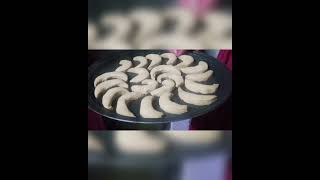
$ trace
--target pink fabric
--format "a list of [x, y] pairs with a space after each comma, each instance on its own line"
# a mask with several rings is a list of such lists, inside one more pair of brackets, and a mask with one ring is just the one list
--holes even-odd
[[185, 51], [186, 50], [177, 50], [171, 49], [173, 50], [169, 50], [170, 52], [176, 54], [176, 56], [178, 56], [182, 55]]
[[196, 16], [200, 17], [205, 15], [212, 9], [216, 7], [219, 1], [220, 0], [179, 0], [179, 5], [183, 7], [192, 11]]
[[232, 103], [232, 99], [230, 99], [226, 102], [220, 107], [214, 111], [199, 117], [193, 118], [190, 124], [190, 130], [228, 130], [232, 129], [232, 109], [231, 105]]
[[231, 71], [232, 71], [232, 50], [220, 50], [218, 55], [217, 59], [223, 63], [226, 64], [227, 68]]
[[227, 168], [226, 176], [226, 180], [232, 180], [232, 160], [230, 160], [230, 161]]
[[106, 128], [106, 126], [104, 122], [101, 118], [101, 116], [94, 112], [88, 109], [88, 130], [105, 130]]

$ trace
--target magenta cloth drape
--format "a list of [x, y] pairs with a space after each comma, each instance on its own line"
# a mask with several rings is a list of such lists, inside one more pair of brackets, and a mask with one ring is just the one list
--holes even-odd
[[101, 118], [101, 116], [94, 112], [88, 109], [88, 130], [105, 130], [106, 128], [106, 126], [104, 122]]
[[223, 63], [226, 64], [227, 68], [231, 71], [232, 71], [232, 50], [220, 50], [218, 55], [217, 59]]
[[232, 180], [232, 159], [231, 159], [228, 164], [226, 175], [226, 180]]
[[215, 9], [218, 4], [220, 0], [179, 0], [179, 5], [184, 8], [191, 11], [195, 16], [200, 17], [204, 16], [205, 15], [211, 10]]

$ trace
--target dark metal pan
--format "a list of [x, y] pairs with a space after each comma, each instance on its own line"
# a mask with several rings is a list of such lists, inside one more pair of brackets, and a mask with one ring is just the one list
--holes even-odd
[[[96, 99], [94, 95], [94, 79], [98, 76], [106, 72], [114, 71], [119, 65], [119, 60], [124, 59], [132, 60], [136, 55], [144, 56], [151, 53], [160, 54], [167, 51], [162, 50], [124, 50], [120, 51], [90, 51], [90, 58], [95, 58], [96, 61], [89, 67], [88, 72], [88, 107], [92, 110], [103, 116], [122, 122], [131, 123], [153, 124], [166, 123], [188, 119], [203, 115], [214, 110], [224, 103], [232, 93], [232, 75], [223, 64], [213, 57], [201, 52], [190, 52], [186, 55], [191, 55], [195, 60], [192, 65], [197, 65], [199, 61], [204, 61], [208, 63], [209, 69], [215, 71], [213, 75], [205, 84], [217, 83], [221, 85], [215, 94], [218, 96], [217, 101], [207, 106], [196, 106], [188, 104], [188, 112], [180, 115], [167, 114], [166, 112], [164, 118], [144, 118], [140, 116], [139, 112], [141, 99], [133, 102], [129, 104], [129, 108], [137, 117], [128, 117], [117, 114], [116, 112], [105, 109], [102, 104], [101, 99]], [[172, 100], [180, 104], [187, 104], [178, 97], [177, 90], [176, 88], [173, 92], [174, 96]], [[158, 98], [155, 98], [154, 105], [156, 109], [161, 111], [158, 102]], [[129, 79], [136, 76], [128, 73]], [[187, 90], [183, 87], [184, 90]]]

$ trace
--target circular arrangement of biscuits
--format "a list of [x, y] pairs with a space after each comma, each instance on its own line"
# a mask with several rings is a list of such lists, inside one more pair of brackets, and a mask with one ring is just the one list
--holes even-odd
[[[213, 70], [208, 69], [208, 64], [203, 61], [199, 61], [197, 65], [191, 66], [194, 61], [194, 57], [187, 55], [182, 55], [178, 57], [172, 53], [165, 53], [161, 54], [149, 54], [145, 56], [137, 56], [130, 60], [119, 60], [119, 67], [112, 72], [105, 72], [94, 79], [94, 94], [96, 98], [102, 97], [102, 105], [107, 109], [123, 116], [132, 117], [137, 117], [130, 110], [127, 105], [132, 101], [142, 99], [140, 105], [140, 115], [144, 118], [161, 118], [167, 114], [182, 114], [188, 112], [188, 104], [199, 106], [207, 106], [216, 101], [217, 97], [215, 94], [219, 87], [219, 84], [204, 84], [213, 74]], [[178, 89], [177, 95], [185, 104], [179, 104], [171, 100], [174, 95], [171, 91]], [[156, 97], [159, 97], [159, 105], [162, 111], [156, 110], [152, 104]], [[129, 80], [128, 73], [137, 74]], [[112, 105], [115, 100], [117, 101], [115, 107]], [[137, 62], [139, 64], [135, 66], [133, 62]]]

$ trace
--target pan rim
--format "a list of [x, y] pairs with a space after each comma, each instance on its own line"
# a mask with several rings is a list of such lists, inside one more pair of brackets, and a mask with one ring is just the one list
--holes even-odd
[[[201, 111], [197, 111], [192, 113], [188, 118], [182, 117], [178, 115], [174, 116], [175, 117], [153, 118], [132, 117], [128, 117], [117, 115], [120, 117], [115, 117], [105, 113], [99, 109], [103, 108], [97, 103], [94, 103], [94, 100], [92, 100], [92, 96], [88, 91], [88, 108], [96, 113], [100, 115], [114, 120], [128, 123], [145, 124], [158, 124], [175, 122], [190, 119], [204, 115], [210, 112], [214, 111], [219, 108], [229, 99], [232, 94], [232, 75], [225, 65], [213, 57], [201, 52], [190, 52], [185, 54], [190, 55], [200, 56], [207, 60], [212, 60], [216, 62], [222, 68], [221, 71], [224, 71], [225, 75], [230, 76], [226, 78], [230, 81], [228, 82], [224, 82], [224, 84], [229, 83], [228, 85], [230, 86], [227, 93], [221, 98], [220, 98], [215, 102], [208, 106], [206, 106], [207, 108]], [[102, 63], [106, 60], [100, 59], [99, 59], [91, 65], [88, 69], [88, 87], [89, 89], [92, 85], [90, 81], [90, 78], [92, 78], [95, 69]], [[157, 51], [160, 53], [164, 52], [168, 52], [163, 50], [162, 50], [144, 50], [146, 51], [150, 51], [150, 53], [155, 53], [153, 52]], [[128, 50], [124, 50], [125, 53]]]

